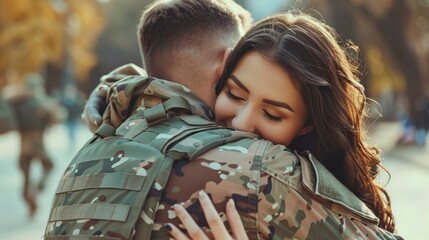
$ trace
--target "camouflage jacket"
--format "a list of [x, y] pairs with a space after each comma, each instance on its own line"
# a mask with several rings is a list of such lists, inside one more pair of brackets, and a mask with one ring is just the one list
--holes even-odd
[[[142, 239], [140, 234], [149, 227], [153, 230], [151, 239], [169, 239], [169, 233], [162, 227], [168, 222], [181, 226], [172, 209], [173, 204], [182, 204], [191, 214], [202, 228], [210, 235], [210, 231], [198, 202], [198, 191], [203, 189], [208, 193], [221, 216], [226, 222], [225, 205], [229, 198], [233, 198], [250, 239], [402, 239], [378, 227], [378, 219], [370, 209], [352, 193], [333, 177], [331, 173], [308, 152], [300, 155], [293, 152], [284, 146], [272, 144], [255, 136], [219, 146], [205, 152], [192, 161], [176, 161], [163, 190], [154, 186], [153, 199], [159, 199], [154, 196], [160, 196], [160, 202], [152, 201], [151, 197], [145, 202], [135, 229], [134, 239]], [[191, 104], [192, 114], [207, 120], [213, 120], [214, 115], [208, 107], [185, 87], [168, 81], [153, 79], [146, 81], [148, 77], [143, 70], [133, 65], [127, 65], [117, 69], [102, 79], [102, 83], [111, 86], [109, 92], [109, 105], [103, 117], [104, 121], [118, 128], [118, 131], [125, 131], [130, 122], [127, 118], [131, 118], [142, 109], [147, 109], [174, 96], [184, 96]], [[47, 228], [48, 234], [60, 223], [50, 222]], [[190, 139], [188, 144], [195, 144], [199, 139]], [[81, 225], [89, 225], [86, 221]]]

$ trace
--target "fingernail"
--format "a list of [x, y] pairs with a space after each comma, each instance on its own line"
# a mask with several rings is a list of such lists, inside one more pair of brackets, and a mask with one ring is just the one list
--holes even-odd
[[199, 197], [201, 200], [205, 200], [209, 198], [208, 197], [207, 193], [206, 193], [202, 190], [200, 191], [199, 192]]
[[233, 199], [231, 197], [228, 201], [228, 205], [232, 208], [235, 208], [235, 204]]
[[177, 212], [181, 211], [182, 210], [182, 206], [178, 204], [174, 204], [176, 205], [173, 205], [173, 209]]
[[168, 223], [166, 224], [164, 225], [166, 226], [164, 226], [168, 232], [171, 232], [172, 230], [172, 226]]

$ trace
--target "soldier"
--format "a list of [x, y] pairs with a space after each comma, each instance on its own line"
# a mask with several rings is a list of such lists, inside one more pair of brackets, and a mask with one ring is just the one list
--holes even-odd
[[[224, 62], [228, 54], [227, 47], [233, 46], [240, 33], [236, 16], [230, 13], [225, 6], [214, 1], [194, 0], [158, 2], [144, 13], [139, 29], [141, 47], [146, 69], [150, 75], [171, 80], [167, 81], [149, 77], [140, 68], [130, 65], [119, 68], [103, 78], [103, 84], [110, 85], [108, 106], [103, 118], [103, 125], [97, 130], [97, 134], [78, 154], [67, 169], [59, 186], [46, 232], [45, 239], [54, 239], [59, 235], [99, 239], [169, 239], [168, 228], [162, 228], [166, 222], [179, 223], [172, 208], [177, 204], [184, 206], [197, 220], [198, 225], [210, 234], [207, 223], [197, 200], [201, 189], [207, 192], [218, 211], [225, 209], [226, 202], [232, 198], [240, 215], [249, 238], [284, 239], [290, 238], [305, 239], [341, 239], [372, 238], [396, 239], [393, 234], [377, 226], [379, 220], [371, 209], [342, 184], [318, 161], [309, 152], [303, 156], [294, 153], [284, 146], [257, 139], [255, 135], [251, 135], [225, 128], [218, 128], [208, 122], [215, 119], [212, 111], [215, 100], [213, 88], [216, 79], [221, 75]], [[137, 213], [127, 210], [126, 197], [100, 187], [107, 185], [121, 188], [122, 184], [117, 181], [107, 181], [103, 184], [104, 174], [112, 172], [118, 173], [123, 168], [132, 170], [144, 179], [143, 190], [149, 182], [151, 189], [147, 198], [143, 201], [137, 222], [131, 221], [131, 215]], [[128, 165], [137, 155], [125, 150], [128, 140], [136, 138], [141, 142], [151, 142], [140, 146], [142, 162], [135, 165]], [[195, 131], [173, 143], [160, 149], [167, 152], [164, 156], [153, 149], [166, 139], [170, 139], [183, 129]], [[124, 137], [121, 142], [115, 141], [104, 129]], [[97, 213], [98, 205], [112, 214]], [[164, 161], [162, 156], [176, 158], [175, 162]], [[178, 99], [186, 99], [187, 106], [183, 108]], [[134, 231], [128, 232], [121, 229], [131, 226]], [[103, 162], [90, 160], [102, 156]], [[135, 185], [126, 181], [124, 186]], [[108, 125], [118, 127], [114, 131]], [[92, 213], [83, 213], [85, 208]], [[210, 143], [210, 138], [217, 139]]]
[[[4, 89], [4, 96], [11, 105], [14, 111], [21, 143], [19, 161], [19, 166], [24, 178], [23, 191], [23, 197], [27, 204], [29, 209], [29, 216], [32, 217], [35, 213], [37, 209], [37, 205], [36, 196], [39, 191], [43, 190], [47, 178], [53, 166], [52, 161], [46, 151], [43, 140], [44, 132], [48, 125], [58, 121], [54, 101], [47, 97], [44, 88], [44, 79], [39, 74], [33, 73], [27, 75], [23, 86], [10, 86]], [[30, 181], [30, 171], [31, 163], [36, 160], [40, 160], [43, 168], [43, 174], [36, 187], [32, 187]]]

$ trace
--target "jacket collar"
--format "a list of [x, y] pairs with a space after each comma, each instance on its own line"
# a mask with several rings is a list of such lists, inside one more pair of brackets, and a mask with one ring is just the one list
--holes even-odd
[[146, 108], [150, 108], [175, 96], [183, 96], [188, 102], [191, 107], [192, 115], [197, 115], [211, 121], [214, 120], [214, 114], [208, 106], [185, 86], [170, 81], [154, 78], [148, 76], [145, 70], [133, 64], [126, 64], [114, 70], [108, 74], [102, 77], [101, 81], [110, 87], [108, 95], [108, 106], [103, 116], [103, 120], [115, 127], [119, 127], [130, 115]]
[[373, 212], [369, 209], [365, 203], [361, 201], [358, 197], [334, 177], [332, 173], [324, 167], [324, 165], [317, 160], [310, 152], [307, 151], [298, 155], [302, 166], [302, 171], [303, 185], [311, 192], [323, 199], [340, 205], [355, 214], [374, 223], [378, 224], [379, 220]]

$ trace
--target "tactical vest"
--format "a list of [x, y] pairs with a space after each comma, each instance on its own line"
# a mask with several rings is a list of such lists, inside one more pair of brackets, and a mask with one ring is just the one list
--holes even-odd
[[[235, 131], [217, 126], [213, 123], [198, 116], [189, 115], [191, 109], [186, 99], [182, 97], [175, 97], [135, 115], [129, 119], [117, 129], [105, 124], [101, 126], [92, 139], [90, 139], [72, 160], [61, 179], [55, 195], [44, 239], [51, 240], [77, 239], [82, 240], [98, 240], [131, 239], [133, 235], [136, 223], [140, 216], [143, 205], [147, 205], [148, 195], [153, 187], [164, 189], [175, 160], [186, 159], [191, 161], [201, 154], [220, 145], [246, 138], [253, 137], [254, 135]], [[141, 239], [150, 239], [152, 226], [148, 223], [143, 230], [139, 229], [139, 236], [147, 235]], [[159, 202], [160, 197], [150, 196], [150, 201]], [[153, 220], [156, 208], [152, 210], [152, 216], [146, 216]]]

